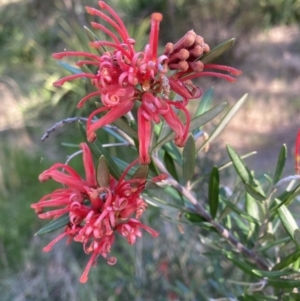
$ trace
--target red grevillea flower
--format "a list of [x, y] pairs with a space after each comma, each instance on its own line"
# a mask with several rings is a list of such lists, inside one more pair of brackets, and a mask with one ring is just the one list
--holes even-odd
[[295, 171], [298, 176], [300, 173], [300, 130], [299, 130], [297, 135], [295, 149]]
[[[211, 69], [225, 71], [238, 76], [241, 72], [231, 67], [209, 64], [204, 65], [201, 61], [196, 61], [199, 57], [209, 51], [209, 46], [205, 44], [202, 37], [190, 31], [175, 44], [167, 43], [164, 54], [157, 56], [158, 49], [159, 27], [163, 17], [160, 13], [152, 13], [151, 18], [151, 28], [149, 41], [144, 50], [137, 52], [134, 48], [135, 40], [130, 37], [124, 24], [116, 12], [103, 1], [99, 1], [99, 5], [102, 11], [89, 7], [85, 7], [88, 13], [99, 17], [110, 26], [112, 30], [101, 24], [93, 22], [91, 24], [94, 28], [99, 29], [105, 33], [111, 38], [112, 42], [104, 41], [91, 42], [90, 46], [97, 48], [112, 48], [112, 50], [103, 52], [101, 56], [86, 52], [67, 51], [53, 54], [53, 58], [60, 59], [70, 56], [82, 57], [87, 58], [77, 62], [77, 66], [96, 66], [97, 70], [96, 74], [90, 73], [83, 73], [67, 76], [55, 82], [53, 86], [62, 86], [64, 82], [80, 78], [89, 78], [97, 90], [89, 94], [79, 101], [77, 108], [82, 107], [87, 100], [95, 96], [100, 96], [102, 105], [89, 116], [87, 124], [87, 136], [90, 143], [96, 139], [95, 131], [104, 126], [111, 123], [133, 109], [136, 102], [141, 102], [138, 112], [139, 160], [141, 164], [150, 164], [149, 148], [152, 132], [152, 122], [159, 123], [163, 118], [175, 133], [175, 144], [182, 147], [185, 143], [188, 135], [190, 123], [190, 113], [184, 108], [190, 99], [199, 98], [202, 94], [201, 89], [192, 83], [192, 79], [204, 76], [215, 76], [234, 82], [234, 78], [226, 74], [206, 70]], [[168, 99], [171, 91], [176, 93], [182, 98], [176, 101]], [[182, 110], [185, 116], [185, 121], [180, 120], [174, 109]], [[108, 111], [104, 116], [95, 121], [95, 115]], [[171, 70], [176, 70], [171, 76], [166, 73]]]
[[[83, 151], [83, 160], [85, 171], [85, 179], [80, 177], [78, 173], [68, 165], [58, 163], [42, 173], [39, 177], [40, 181], [44, 181], [51, 179], [64, 185], [64, 187], [56, 190], [40, 199], [40, 201], [31, 205], [41, 219], [55, 219], [60, 217], [64, 214], [69, 214], [69, 222], [63, 232], [46, 246], [43, 251], [47, 252], [51, 250], [54, 244], [63, 238], [68, 236], [68, 243], [72, 240], [82, 243], [85, 252], [91, 256], [85, 269], [79, 281], [83, 283], [88, 280], [88, 274], [91, 266], [95, 264], [97, 257], [100, 255], [106, 259], [108, 263], [112, 265], [116, 263], [117, 259], [110, 255], [111, 248], [115, 240], [115, 234], [118, 233], [127, 239], [129, 244], [135, 244], [136, 238], [142, 236], [141, 230], [144, 229], [154, 237], [156, 237], [160, 234], [139, 221], [147, 206], [146, 202], [139, 196], [145, 187], [146, 179], [125, 179], [128, 172], [133, 165], [137, 163], [137, 160], [130, 164], [123, 173], [118, 181], [111, 176], [109, 182], [108, 187], [100, 187], [96, 180], [96, 173], [93, 162], [91, 151], [85, 143], [81, 143], [81, 147]], [[163, 176], [159, 176], [151, 180], [158, 181], [163, 179]], [[44, 208], [56, 208], [49, 210]]]

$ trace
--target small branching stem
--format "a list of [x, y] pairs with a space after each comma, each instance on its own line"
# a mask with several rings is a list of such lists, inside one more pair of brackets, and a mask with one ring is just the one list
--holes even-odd
[[[66, 124], [74, 123], [78, 121], [81, 121], [86, 123], [89, 119], [82, 117], [70, 117], [72, 118], [67, 118], [60, 121], [54, 124], [53, 126], [46, 130], [45, 134], [41, 137], [41, 140], [44, 141], [49, 137], [51, 133], [55, 131], [58, 127], [61, 127]], [[133, 139], [130, 137], [116, 126], [112, 125], [106, 125], [105, 127], [111, 129], [117, 133], [122, 137], [124, 138], [124, 142], [123, 142], [119, 144], [115, 143], [113, 146], [112, 144], [104, 146], [104, 147], [123, 146], [133, 146], [135, 145]]]
[[157, 152], [154, 152], [153, 157], [152, 157], [157, 167], [164, 173], [168, 175], [167, 182], [176, 189], [189, 200], [194, 207], [194, 211], [202, 217], [214, 227], [220, 235], [228, 241], [234, 246], [235, 246], [238, 251], [253, 261], [257, 266], [263, 270], [269, 270], [268, 265], [259, 257], [258, 257], [256, 253], [249, 249], [236, 239], [236, 238], [231, 232], [216, 221], [215, 221], [202, 205], [199, 203], [190, 190], [183, 186], [174, 179], [169, 173], [166, 169], [164, 165], [159, 158]]
[[45, 141], [50, 135], [53, 132], [59, 127], [63, 126], [65, 124], [72, 123], [76, 123], [74, 122], [80, 121], [87, 122], [88, 119], [87, 118], [79, 117], [70, 117], [72, 118], [67, 118], [60, 121], [54, 124], [53, 126], [46, 130], [46, 132], [41, 138], [42, 141]]

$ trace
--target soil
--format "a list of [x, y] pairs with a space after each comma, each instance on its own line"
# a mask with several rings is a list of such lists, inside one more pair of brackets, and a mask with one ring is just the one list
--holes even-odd
[[232, 104], [246, 93], [250, 93], [245, 104], [226, 128], [217, 141], [221, 142], [221, 147], [225, 147], [225, 144], [231, 144], [241, 155], [255, 150], [259, 153], [247, 160], [250, 168], [259, 173], [274, 171], [277, 159], [281, 146], [285, 143], [288, 148], [288, 156], [285, 174], [294, 174], [294, 146], [297, 133], [300, 128], [300, 39], [300, 28], [296, 26], [292, 27], [279, 26], [258, 35], [253, 35], [246, 44], [239, 43], [235, 54], [243, 59], [233, 66], [243, 71], [243, 75], [239, 77], [236, 83], [232, 84], [219, 80], [215, 83], [215, 94], [214, 98], [223, 101], [227, 101]]

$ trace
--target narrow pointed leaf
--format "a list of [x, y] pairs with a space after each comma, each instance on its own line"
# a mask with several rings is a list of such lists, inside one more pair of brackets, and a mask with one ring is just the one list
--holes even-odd
[[80, 68], [76, 68], [63, 61], [57, 61], [58, 64], [64, 68], [69, 71], [73, 74], [78, 74], [82, 73], [82, 70]]
[[195, 143], [194, 139], [192, 135], [190, 135], [187, 140], [183, 150], [183, 164], [182, 168], [183, 172], [183, 176], [185, 183], [189, 181], [192, 177], [194, 174], [196, 159], [195, 154], [196, 156], [196, 150]]
[[[297, 245], [300, 246], [298, 236], [299, 235], [298, 232], [299, 231], [298, 226], [294, 218], [288, 208], [284, 205], [283, 205], [279, 207], [277, 211], [280, 219], [283, 225], [287, 232]], [[278, 204], [278, 200], [276, 199], [275, 200]], [[295, 232], [296, 234], [296, 240], [295, 237]]]
[[173, 142], [169, 142], [163, 146], [163, 148], [173, 159], [174, 160], [180, 165], [182, 165], [182, 156], [178, 148], [178, 147], [175, 146]]
[[285, 237], [283, 238], [282, 238], [272, 242], [270, 242], [263, 246], [258, 248], [258, 251], [261, 252], [262, 252], [271, 248], [275, 246], [283, 244], [285, 245], [290, 241], [290, 237]]
[[147, 165], [141, 165], [136, 171], [132, 177], [132, 179], [147, 179], [148, 174], [149, 170], [149, 166]]
[[110, 175], [108, 166], [105, 157], [102, 155], [99, 160], [97, 166], [97, 174], [96, 176], [98, 185], [101, 187], [105, 187], [109, 188], [110, 186]]
[[111, 175], [117, 180], [120, 178], [121, 174], [121, 172], [117, 165], [112, 158], [107, 150], [102, 146], [101, 142], [97, 139], [93, 144], [98, 148], [101, 154], [103, 154], [107, 162], [109, 169]]
[[253, 266], [252, 266], [249, 264], [239, 260], [235, 257], [237, 256], [231, 253], [227, 252], [226, 251], [225, 255], [227, 258], [228, 259], [236, 266], [246, 273], [252, 276], [258, 277], [253, 271]]
[[231, 160], [232, 160], [234, 166], [238, 174], [244, 183], [248, 183], [251, 185], [255, 186], [254, 180], [249, 170], [246, 166], [242, 159], [240, 157], [230, 145], [227, 145], [227, 151]]
[[184, 214], [186, 218], [187, 219], [191, 222], [194, 223], [206, 222], [206, 221], [203, 217], [202, 218], [199, 214], [190, 212], [187, 212]]
[[274, 287], [279, 288], [299, 288], [300, 286], [300, 280], [284, 279], [268, 279], [268, 283]]
[[86, 142], [89, 146], [92, 151], [95, 155], [99, 156], [103, 155], [105, 158], [107, 162], [110, 172], [111, 175], [117, 180], [121, 177], [121, 172], [117, 165], [114, 161], [109, 152], [102, 146], [101, 142], [100, 142], [97, 138], [95, 142], [91, 143], [87, 141], [86, 132], [86, 125], [79, 121], [79, 125], [80, 131], [83, 135]]
[[206, 112], [211, 106], [213, 95], [213, 88], [211, 88], [207, 90], [201, 98], [197, 109], [195, 114], [195, 118], [196, 117]]
[[287, 267], [293, 263], [297, 260], [299, 259], [300, 255], [300, 250], [298, 249], [292, 253], [275, 265], [272, 269], [273, 271], [280, 270], [281, 270]]
[[244, 182], [245, 187], [247, 191], [251, 196], [257, 200], [262, 201], [263, 201], [267, 198], [262, 194], [261, 194], [259, 190], [255, 187], [254, 187], [250, 184], [246, 182], [245, 184]]
[[203, 149], [204, 149], [206, 145], [214, 140], [223, 130], [230, 121], [239, 110], [246, 100], [248, 95], [249, 94], [246, 94], [238, 100], [235, 104], [235, 105], [230, 108], [230, 109], [226, 114], [218, 125], [209, 137], [201, 146], [197, 151], [198, 152]]
[[87, 36], [91, 42], [99, 41], [99, 39], [88, 27], [84, 26], [84, 30]]
[[246, 212], [241, 209], [236, 205], [229, 201], [223, 200], [223, 201], [230, 209], [236, 213], [239, 218], [243, 218], [250, 222], [251, 222], [255, 223], [259, 225], [259, 220], [251, 216]]
[[211, 50], [206, 54], [197, 59], [197, 60], [201, 60], [204, 64], [207, 64], [215, 60], [216, 59], [232, 47], [234, 43], [235, 39], [233, 38], [232, 38], [220, 44]]
[[[208, 111], [199, 116], [198, 116], [191, 120], [190, 131], [192, 131], [195, 129], [200, 127], [208, 122], [214, 118], [221, 113], [224, 109], [226, 105], [226, 103], [222, 103], [219, 105], [214, 107]], [[153, 150], [161, 147], [161, 146], [174, 139], [175, 135], [173, 132], [162, 139], [154, 146]]]
[[[205, 174], [201, 176], [197, 179], [191, 184], [191, 187], [193, 187], [201, 181], [201, 180], [209, 175], [207, 172], [206, 174]], [[233, 163], [234, 162], [230, 161], [224, 164], [219, 167], [218, 168], [219, 172], [220, 171], [226, 168], [231, 166]], [[247, 158], [255, 154], [257, 154], [256, 150], [255, 152], [254, 150], [253, 152], [246, 154], [240, 157], [243, 159]]]
[[298, 246], [300, 246], [300, 230], [298, 229], [297, 228], [294, 232], [294, 239]]
[[35, 235], [41, 235], [49, 233], [61, 228], [67, 225], [70, 221], [69, 214], [67, 213], [58, 218], [53, 220], [43, 227], [37, 232], [36, 231]]
[[173, 158], [172, 158], [168, 152], [165, 152], [164, 157], [164, 161], [166, 168], [168, 171], [172, 176], [173, 177], [178, 181], [179, 181], [179, 179], [174, 162]]
[[286, 162], [287, 154], [287, 148], [285, 144], [283, 144], [283, 145], [280, 152], [278, 159], [274, 176], [273, 180], [273, 184], [275, 184], [279, 181], [281, 176]]
[[209, 186], [209, 193], [208, 191], [209, 201], [210, 213], [213, 218], [215, 218], [218, 209], [219, 201], [219, 172], [217, 167], [213, 167], [213, 168], [210, 175]]
[[112, 123], [115, 125], [121, 130], [130, 136], [130, 137], [135, 138], [137, 139], [138, 137], [137, 131], [131, 126], [122, 118], [120, 118], [116, 120]]
[[[88, 38], [91, 42], [99, 41], [99, 39], [88, 27], [84, 26], [84, 29], [86, 34]], [[100, 48], [96, 48], [96, 50], [101, 56], [105, 51], [106, 53], [106, 48], [103, 46], [101, 46], [102, 50]]]
[[281, 202], [276, 204], [279, 204], [275, 206], [273, 210], [277, 210], [283, 204], [287, 206], [291, 204], [296, 198], [300, 193], [300, 185], [299, 183], [294, 189], [290, 191], [286, 191], [281, 195], [277, 198], [281, 200]]
[[260, 219], [263, 218], [263, 217], [260, 210], [259, 205], [256, 201], [256, 200], [251, 194], [247, 193], [246, 194], [246, 209], [248, 214], [254, 218], [258, 220], [262, 220]]

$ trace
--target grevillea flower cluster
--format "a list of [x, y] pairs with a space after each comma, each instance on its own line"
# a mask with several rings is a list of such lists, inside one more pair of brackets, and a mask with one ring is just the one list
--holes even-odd
[[[107, 168], [100, 170], [94, 167], [91, 151], [85, 143], [79, 144], [82, 150], [85, 178], [81, 177], [74, 169], [67, 164], [57, 163], [41, 174], [39, 178], [42, 182], [51, 179], [62, 184], [63, 188], [57, 189], [31, 206], [41, 219], [55, 220], [67, 216], [67, 223], [62, 233], [42, 249], [47, 253], [60, 240], [67, 237], [69, 242], [73, 241], [82, 243], [84, 251], [91, 256], [80, 279], [83, 283], [87, 281], [90, 268], [95, 264], [99, 255], [105, 258], [108, 264], [115, 264], [117, 260], [110, 252], [117, 234], [126, 238], [129, 244], [134, 244], [137, 237], [142, 236], [142, 228], [156, 238], [159, 233], [142, 223], [140, 218], [148, 206], [140, 196], [145, 188], [146, 178], [128, 178], [128, 171], [137, 163], [148, 165], [152, 161], [149, 152], [151, 143], [153, 123], [159, 124], [163, 119], [174, 132], [174, 143], [180, 147], [185, 145], [190, 128], [190, 115], [186, 107], [190, 100], [198, 98], [202, 95], [202, 90], [192, 82], [193, 79], [205, 76], [215, 76], [234, 83], [234, 78], [225, 72], [238, 76], [241, 72], [231, 67], [213, 64], [205, 64], [199, 59], [211, 50], [203, 39], [192, 30], [188, 32], [176, 43], [167, 43], [162, 54], [158, 56], [159, 32], [160, 24], [163, 18], [161, 13], [152, 13], [149, 42], [141, 52], [135, 49], [135, 41], [129, 34], [124, 24], [116, 12], [103, 1], [99, 1], [100, 10], [86, 6], [87, 13], [100, 18], [106, 24], [91, 22], [92, 27], [102, 31], [109, 37], [110, 41], [94, 40], [89, 45], [98, 50], [98, 54], [75, 51], [66, 51], [53, 54], [53, 58], [60, 59], [67, 57], [82, 57], [76, 64], [80, 67], [84, 66], [96, 70], [96, 72], [73, 74], [60, 79], [53, 84], [58, 87], [69, 81], [81, 78], [89, 78], [96, 90], [82, 98], [77, 105], [79, 109], [90, 99], [94, 97], [100, 98], [100, 104], [88, 117], [86, 129], [88, 142], [92, 142], [97, 138], [96, 130], [112, 123], [133, 110], [137, 110], [137, 125], [139, 149], [139, 158], [130, 163], [118, 180], [110, 175]], [[164, 179], [162, 175], [151, 180], [158, 181]], [[174, 93], [178, 95], [180, 99], [173, 100]], [[103, 177], [107, 179], [105, 183], [98, 180]], [[177, 115], [180, 110], [183, 114], [182, 118]]]
[[[53, 58], [60, 59], [67, 57], [83, 57], [84, 59], [77, 62], [77, 66], [96, 66], [97, 73], [83, 73], [67, 76], [55, 82], [54, 86], [61, 86], [67, 81], [79, 78], [89, 78], [97, 90], [82, 98], [76, 107], [80, 108], [92, 97], [100, 97], [102, 106], [96, 109], [90, 114], [87, 124], [87, 138], [91, 142], [96, 139], [96, 130], [113, 122], [132, 110], [134, 106], [138, 105], [137, 122], [139, 145], [139, 160], [141, 164], [149, 164], [151, 160], [149, 154], [152, 132], [152, 123], [160, 123], [162, 118], [175, 133], [175, 144], [180, 147], [184, 146], [187, 139], [190, 126], [190, 115], [186, 107], [190, 99], [199, 98], [202, 94], [201, 89], [193, 84], [192, 80], [204, 76], [215, 76], [232, 82], [236, 80], [227, 74], [214, 71], [213, 70], [228, 72], [233, 75], [240, 75], [240, 71], [227, 66], [212, 64], [204, 64], [198, 59], [210, 50], [209, 46], [204, 42], [203, 38], [193, 31], [189, 31], [175, 44], [167, 43], [163, 54], [158, 55], [159, 33], [160, 23], [163, 17], [161, 13], [152, 13], [151, 18], [151, 27], [149, 41], [143, 51], [136, 51], [134, 47], [135, 41], [129, 34], [124, 24], [116, 12], [103, 1], [99, 1], [100, 10], [86, 6], [87, 13], [100, 17], [107, 24], [103, 25], [95, 22], [91, 23], [92, 27], [100, 30], [109, 36], [112, 41], [91, 41], [90, 46], [98, 49], [101, 55], [87, 52], [67, 51], [53, 54]], [[170, 99], [170, 92], [174, 92], [182, 98], [176, 101]], [[176, 113], [180, 109], [184, 114], [186, 120], [181, 120]], [[99, 119], [95, 120], [95, 116], [107, 112]]]
[[[115, 240], [116, 233], [126, 238], [129, 244], [135, 244], [136, 238], [142, 236], [141, 229], [144, 229], [154, 237], [158, 236], [159, 233], [139, 221], [147, 206], [146, 202], [140, 196], [145, 187], [146, 179], [126, 179], [127, 174], [133, 165], [137, 163], [137, 159], [129, 165], [118, 180], [110, 176], [107, 187], [100, 186], [97, 182], [97, 176], [93, 161], [91, 152], [86, 143], [80, 145], [83, 152], [83, 162], [85, 170], [85, 178], [83, 178], [72, 168], [68, 165], [60, 163], [55, 164], [39, 176], [41, 182], [51, 179], [64, 185], [64, 187], [56, 190], [40, 199], [40, 201], [31, 205], [41, 219], [56, 219], [66, 214], [69, 216], [69, 221], [63, 232], [46, 246], [43, 250], [46, 252], [50, 251], [55, 244], [65, 237], [68, 237], [68, 241], [75, 241], [83, 244], [83, 248], [86, 253], [91, 255], [87, 265], [79, 281], [83, 283], [88, 280], [88, 274], [91, 266], [95, 264], [96, 260], [99, 255], [105, 258], [108, 264], [114, 265], [118, 259], [110, 255], [111, 248]], [[151, 180], [156, 181], [161, 180], [164, 176], [159, 176]]]

